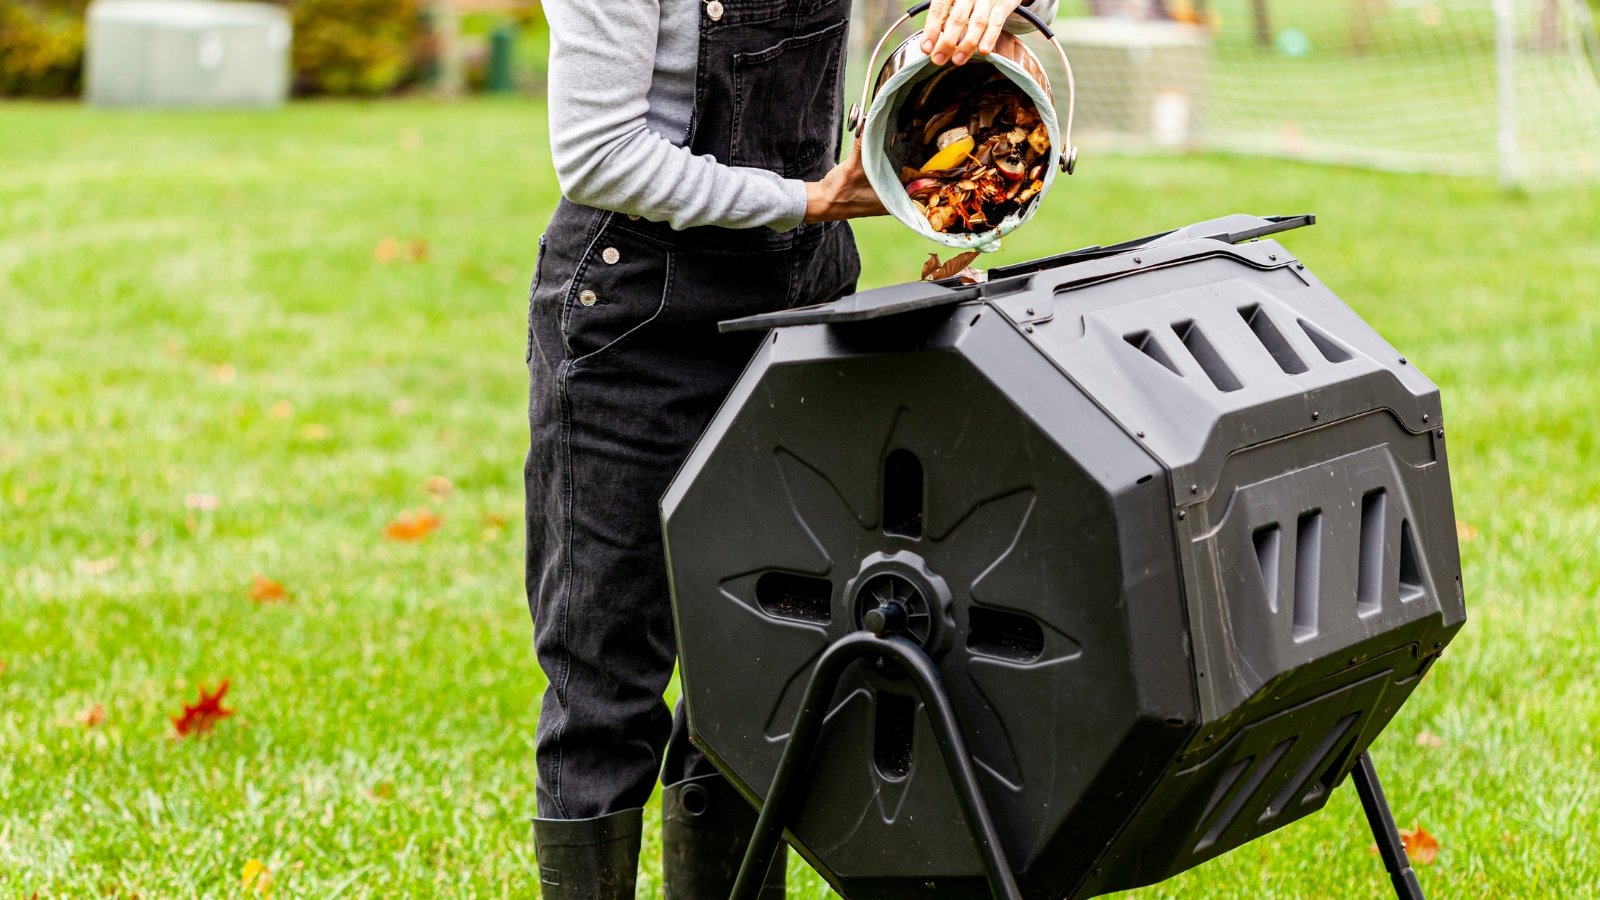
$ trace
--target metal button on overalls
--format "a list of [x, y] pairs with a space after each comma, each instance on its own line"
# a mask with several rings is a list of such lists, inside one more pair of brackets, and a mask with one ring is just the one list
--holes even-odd
[[719, 21], [722, 17], [724, 10], [723, 4], [718, 0], [710, 0], [706, 5], [706, 12], [709, 18], [713, 21]]

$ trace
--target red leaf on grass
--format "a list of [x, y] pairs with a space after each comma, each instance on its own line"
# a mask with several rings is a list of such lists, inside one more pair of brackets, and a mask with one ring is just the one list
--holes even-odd
[[210, 731], [217, 722], [234, 715], [235, 710], [223, 707], [221, 703], [223, 697], [229, 689], [229, 681], [224, 679], [214, 693], [208, 694], [203, 685], [200, 688], [198, 701], [193, 705], [185, 705], [182, 715], [171, 719], [179, 737], [185, 737]]
[[77, 714], [77, 721], [86, 728], [93, 728], [102, 724], [106, 717], [106, 710], [102, 704], [94, 703], [89, 709]]
[[1424, 865], [1432, 864], [1437, 858], [1440, 848], [1437, 839], [1422, 827], [1419, 826], [1412, 830], [1400, 830], [1401, 837], [1408, 856], [1413, 863]]
[[270, 578], [258, 573], [253, 578], [249, 591], [250, 598], [257, 603], [263, 603], [284, 602], [290, 599], [288, 592], [282, 584]]
[[442, 525], [443, 520], [426, 507], [411, 511], [405, 511], [385, 527], [384, 535], [389, 540], [413, 542], [422, 540]]

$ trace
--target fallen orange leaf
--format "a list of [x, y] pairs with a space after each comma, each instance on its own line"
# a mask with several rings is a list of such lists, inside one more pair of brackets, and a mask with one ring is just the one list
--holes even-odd
[[442, 500], [453, 492], [453, 484], [449, 479], [441, 475], [434, 475], [426, 478], [425, 488], [434, 498]]
[[412, 511], [405, 511], [385, 527], [384, 534], [387, 539], [399, 541], [421, 541], [442, 525], [443, 520], [426, 507]]
[[1419, 826], [1412, 830], [1400, 830], [1401, 837], [1408, 856], [1413, 863], [1424, 865], [1432, 864], [1437, 858], [1440, 847], [1436, 838], [1423, 828]]
[[289, 594], [281, 583], [258, 573], [253, 578], [249, 591], [250, 598], [258, 603], [283, 602], [289, 600]]
[[390, 263], [400, 256], [402, 248], [398, 239], [392, 236], [385, 236], [374, 246], [373, 255], [375, 261], [381, 263]]
[[1464, 542], [1468, 542], [1474, 540], [1479, 534], [1478, 529], [1472, 525], [1457, 519], [1456, 524], [1456, 528], [1458, 539]]
[[1440, 748], [1443, 744], [1443, 739], [1438, 735], [1426, 729], [1418, 733], [1415, 740], [1416, 746]]
[[185, 705], [182, 715], [171, 719], [177, 733], [181, 738], [210, 731], [217, 722], [234, 715], [235, 710], [223, 707], [221, 701], [229, 688], [229, 680], [223, 679], [215, 693], [208, 694], [202, 684], [200, 688], [198, 701], [193, 705]]
[[106, 717], [106, 711], [102, 704], [95, 703], [92, 707], [78, 714], [77, 719], [85, 728], [97, 727], [103, 723]]

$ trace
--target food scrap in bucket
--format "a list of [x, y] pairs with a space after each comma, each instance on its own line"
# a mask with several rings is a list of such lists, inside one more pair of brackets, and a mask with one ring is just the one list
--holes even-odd
[[1000, 70], [986, 64], [945, 68], [912, 88], [911, 98], [901, 107], [899, 130], [888, 139], [891, 158], [902, 163], [899, 180], [937, 233], [983, 233], [992, 230], [1007, 216], [1031, 203], [1044, 188], [1044, 168], [1049, 159], [1050, 138], [1033, 100]]

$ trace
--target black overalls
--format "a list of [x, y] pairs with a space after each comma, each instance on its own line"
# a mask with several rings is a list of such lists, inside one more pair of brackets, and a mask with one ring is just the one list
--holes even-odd
[[[645, 805], [658, 773], [666, 784], [711, 772], [663, 701], [676, 656], [657, 504], [671, 478], [756, 347], [759, 336], [717, 334], [718, 320], [826, 301], [853, 290], [860, 266], [850, 231], [843, 223], [805, 225], [793, 230], [697, 228], [686, 230], [561, 201], [543, 238], [528, 313], [531, 447], [526, 463], [527, 585], [539, 661], [548, 681], [537, 732], [538, 810], [543, 819], [585, 819]], [[837, 160], [849, 0], [705, 0], [701, 5], [696, 101], [687, 146], [727, 164], [765, 168], [794, 179], [819, 180]]]

